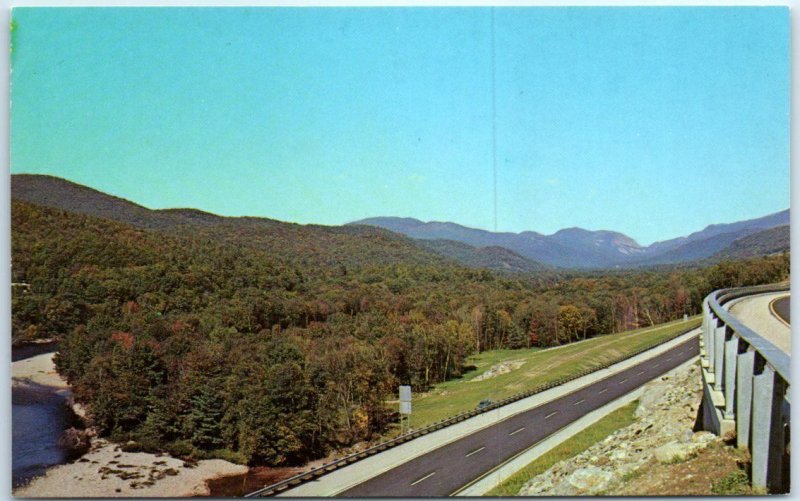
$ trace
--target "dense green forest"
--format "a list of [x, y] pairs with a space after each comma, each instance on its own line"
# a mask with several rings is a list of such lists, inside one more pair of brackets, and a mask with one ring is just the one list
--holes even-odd
[[253, 464], [296, 464], [382, 432], [393, 417], [383, 400], [402, 383], [412, 384], [417, 391], [460, 374], [469, 355], [482, 350], [551, 346], [663, 322], [699, 312], [702, 298], [715, 288], [781, 281], [789, 276], [788, 254], [724, 262], [713, 266], [583, 274], [546, 270], [531, 274], [503, 274], [459, 265], [388, 231], [356, 226], [333, 228], [294, 225], [255, 218], [229, 219], [185, 211], [180, 216], [204, 223], [147, 228], [14, 200], [12, 204], [12, 280], [30, 284], [30, 289], [15, 289], [11, 300], [14, 343], [44, 338], [62, 339], [56, 366], [73, 387], [76, 399], [86, 404], [101, 434], [195, 457], [211, 454]]

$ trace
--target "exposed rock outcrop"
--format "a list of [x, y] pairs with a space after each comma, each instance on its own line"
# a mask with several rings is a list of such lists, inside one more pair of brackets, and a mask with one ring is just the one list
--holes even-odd
[[619, 484], [645, 464], [653, 460], [666, 463], [685, 460], [719, 439], [709, 432], [692, 432], [701, 399], [701, 382], [698, 363], [678, 369], [646, 385], [635, 414], [639, 419], [634, 423], [621, 429], [574, 457], [557, 463], [546, 471], [527, 482], [520, 491], [518, 495], [530, 496], [553, 495], [560, 496], [591, 495], [605, 492]]
[[470, 380], [472, 382], [482, 381], [488, 379], [504, 374], [508, 373], [521, 367], [525, 362], [525, 360], [512, 360], [493, 365], [491, 368], [482, 374]]
[[68, 460], [72, 460], [77, 458], [88, 452], [91, 446], [91, 439], [94, 435], [93, 430], [82, 430], [72, 427], [64, 431], [59, 439], [58, 444], [65, 450]]

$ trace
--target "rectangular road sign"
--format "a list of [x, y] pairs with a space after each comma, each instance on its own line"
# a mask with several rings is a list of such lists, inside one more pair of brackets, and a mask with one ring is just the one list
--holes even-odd
[[400, 404], [400, 413], [406, 415], [410, 415], [411, 413], [411, 402], [401, 401]]
[[399, 387], [399, 400], [402, 402], [411, 402], [411, 387], [406, 385], [403, 385]]

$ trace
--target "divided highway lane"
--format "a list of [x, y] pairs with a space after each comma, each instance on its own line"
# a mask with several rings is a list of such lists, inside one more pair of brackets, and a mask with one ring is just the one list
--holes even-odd
[[697, 338], [692, 338], [661, 355], [531, 410], [513, 416], [499, 423], [441, 447], [372, 478], [339, 494], [340, 497], [395, 497], [446, 496], [454, 493], [523, 451], [584, 415], [610, 402], [674, 368], [700, 353]]

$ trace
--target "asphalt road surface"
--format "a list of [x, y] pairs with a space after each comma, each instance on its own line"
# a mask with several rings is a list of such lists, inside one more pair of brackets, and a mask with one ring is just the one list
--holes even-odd
[[432, 451], [370, 479], [339, 494], [340, 497], [400, 497], [447, 496], [459, 490], [498, 466], [586, 414], [610, 402], [674, 368], [700, 353], [697, 338], [692, 338], [659, 356], [536, 408], [513, 416], [501, 422]]
[[773, 308], [776, 314], [787, 323], [791, 324], [790, 323], [790, 298], [791, 297], [788, 296], [778, 299], [773, 302]]

